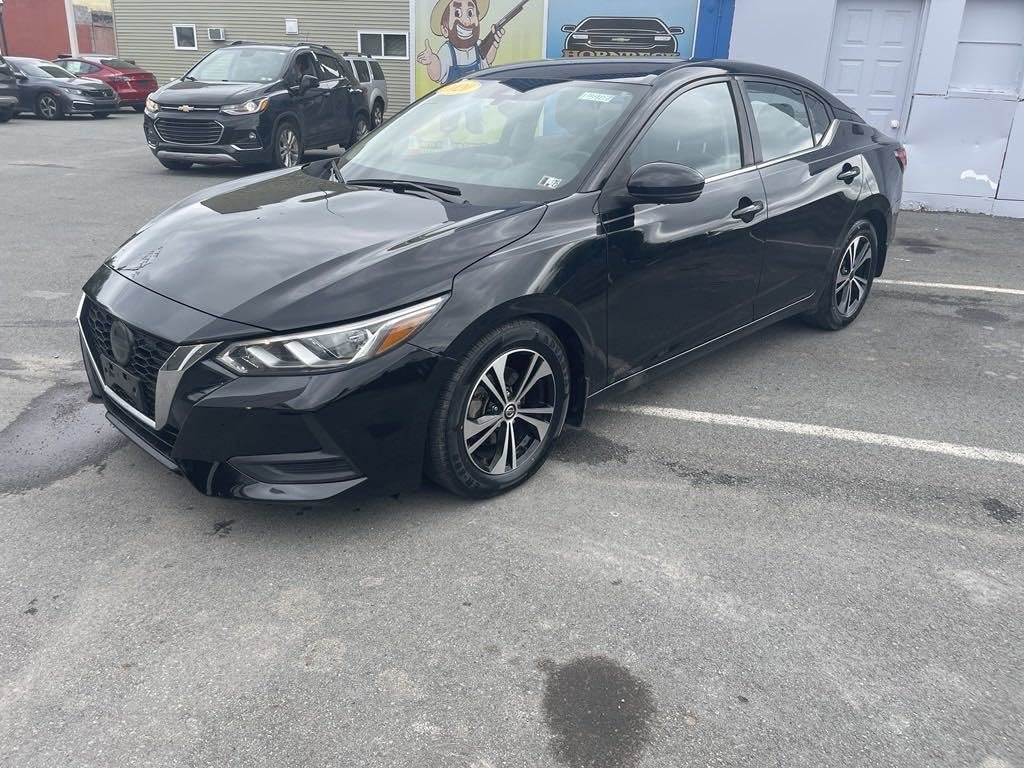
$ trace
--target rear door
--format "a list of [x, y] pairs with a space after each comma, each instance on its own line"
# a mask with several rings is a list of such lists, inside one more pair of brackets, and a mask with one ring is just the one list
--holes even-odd
[[340, 143], [344, 146], [351, 135], [354, 115], [352, 87], [338, 59], [321, 51], [318, 56], [321, 73], [321, 87], [327, 91], [327, 101], [325, 105], [325, 129], [331, 137], [331, 143]]
[[767, 221], [758, 229], [765, 242], [764, 262], [753, 312], [757, 320], [809, 297], [822, 289], [833, 252], [848, 227], [863, 187], [863, 157], [859, 154], [863, 142], [850, 142], [852, 125], [835, 121], [829, 108], [813, 94], [785, 81], [744, 78], [742, 84], [757, 158], [767, 197]]

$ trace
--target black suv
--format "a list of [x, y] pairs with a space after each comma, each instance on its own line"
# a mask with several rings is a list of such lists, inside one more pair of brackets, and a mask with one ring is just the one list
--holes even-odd
[[15, 114], [19, 99], [17, 86], [14, 71], [0, 55], [0, 123], [9, 121]]
[[347, 148], [368, 132], [370, 114], [364, 93], [358, 88], [350, 66], [326, 46], [311, 44], [264, 44], [238, 41], [208, 54], [178, 80], [157, 90], [147, 101], [144, 128], [148, 144], [159, 161], [170, 170], [185, 170], [193, 164], [223, 164], [285, 168], [300, 164], [304, 150], [339, 144]]

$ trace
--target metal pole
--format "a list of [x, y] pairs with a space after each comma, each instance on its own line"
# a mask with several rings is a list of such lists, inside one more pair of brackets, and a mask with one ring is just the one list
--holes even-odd
[[0, 0], [0, 53], [8, 54], [8, 46], [4, 24], [3, 13], [4, 0]]
[[77, 57], [80, 53], [77, 35], [77, 26], [75, 18], [75, 13], [73, 4], [73, 0], [65, 0], [65, 8], [69, 37], [70, 51], [71, 57]]

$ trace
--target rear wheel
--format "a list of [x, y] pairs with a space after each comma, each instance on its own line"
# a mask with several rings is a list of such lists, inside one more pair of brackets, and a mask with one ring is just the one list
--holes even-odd
[[428, 473], [437, 483], [462, 496], [481, 498], [497, 495], [523, 483], [541, 467], [565, 421], [570, 391], [569, 362], [562, 344], [549, 327], [529, 319], [504, 324], [487, 334], [468, 351], [445, 386], [431, 419], [428, 437]]
[[295, 167], [300, 164], [303, 152], [301, 140], [298, 130], [293, 123], [285, 121], [278, 126], [275, 132], [273, 142], [273, 148], [272, 167], [279, 169]]
[[346, 149], [352, 147], [367, 134], [369, 130], [369, 126], [366, 115], [363, 112], [356, 115], [352, 131]]
[[159, 159], [159, 162], [166, 168], [173, 171], [187, 171], [193, 166], [192, 162]]
[[48, 93], [44, 93], [39, 96], [36, 101], [36, 114], [39, 118], [47, 120], [57, 120], [64, 117], [64, 109], [57, 97]]
[[383, 123], [384, 117], [384, 103], [378, 100], [375, 103], [372, 111], [370, 125], [371, 129], [375, 129]]
[[838, 330], [852, 323], [863, 309], [873, 284], [878, 250], [877, 234], [869, 221], [862, 219], [853, 224], [833, 259], [827, 280], [816, 308], [806, 315], [805, 319], [815, 326], [829, 330]]

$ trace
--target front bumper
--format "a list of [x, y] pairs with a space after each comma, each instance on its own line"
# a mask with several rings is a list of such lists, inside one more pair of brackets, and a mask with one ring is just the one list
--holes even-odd
[[121, 101], [117, 98], [101, 98], [75, 95], [61, 92], [59, 96], [66, 112], [73, 113], [114, 112], [121, 108]]
[[[343, 371], [303, 376], [237, 376], [211, 359], [221, 344], [200, 339], [211, 332], [223, 339], [266, 333], [200, 313], [153, 293], [104, 267], [87, 285], [79, 318], [79, 331], [92, 393], [103, 400], [110, 422], [164, 466], [184, 475], [198, 490], [209, 495], [287, 502], [327, 499], [358, 487], [373, 493], [394, 493], [417, 485], [421, 477], [427, 425], [440, 382], [447, 373], [449, 360], [406, 344], [377, 359]], [[175, 340], [168, 348], [178, 347], [157, 375], [164, 392], [147, 406], [131, 402], [103, 379], [101, 360], [109, 350], [92, 328], [89, 311], [95, 306], [126, 323], [137, 335], [160, 334]], [[190, 350], [200, 350], [189, 360]]]
[[[262, 166], [268, 164], [272, 156], [270, 132], [263, 123], [262, 115], [229, 116], [216, 111], [199, 111], [191, 113], [161, 111], [155, 114], [147, 113], [144, 119], [144, 131], [148, 145], [157, 159], [214, 165]], [[203, 131], [199, 126], [217, 126], [210, 131]]]

